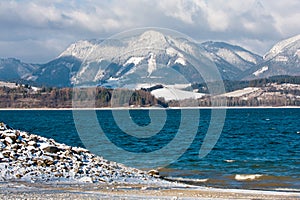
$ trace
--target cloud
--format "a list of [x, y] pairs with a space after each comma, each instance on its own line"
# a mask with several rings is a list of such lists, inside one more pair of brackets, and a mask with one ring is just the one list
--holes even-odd
[[128, 29], [149, 26], [169, 28], [182, 32], [200, 41], [209, 40], [221, 40], [233, 42], [237, 44], [244, 44], [256, 52], [263, 53], [273, 44], [282, 39], [300, 33], [300, 28], [298, 24], [300, 4], [298, 0], [277, 1], [259, 0], [185, 0], [125, 0], [121, 1], [111, 0], [96, 1], [92, 0], [72, 0], [68, 1], [58, 0], [45, 0], [41, 1], [35, 0], [12, 0], [8, 1], [0, 1], [0, 57], [18, 57], [26, 61], [42, 62], [51, 59], [53, 55], [57, 55], [62, 51], [72, 42], [81, 39], [104, 38]]
[[300, 15], [299, 11], [300, 7], [300, 3], [298, 0], [280, 1], [275, 1], [272, 3], [267, 3], [266, 4], [267, 0], [264, 0], [265, 4], [265, 9], [271, 14], [275, 21], [275, 25], [277, 29], [281, 34], [283, 37], [287, 37], [298, 34], [300, 33], [300, 29], [299, 22]]

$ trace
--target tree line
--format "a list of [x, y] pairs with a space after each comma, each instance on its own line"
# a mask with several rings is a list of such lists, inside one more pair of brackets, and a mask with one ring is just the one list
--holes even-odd
[[136, 90], [132, 91], [127, 89], [120, 89], [114, 90], [101, 87], [87, 88], [75, 89], [77, 88], [66, 88], [44, 87], [36, 91], [31, 88], [33, 87], [22, 85], [20, 85], [15, 88], [4, 87], [0, 87], [0, 107], [3, 108], [73, 108], [73, 101], [80, 102], [84, 108], [84, 102], [89, 101], [93, 102], [92, 106], [96, 108], [105, 107], [123, 107], [129, 106], [136, 107], [141, 106], [145, 107], [152, 106], [157, 106], [168, 107], [167, 103], [165, 103], [163, 99], [156, 99], [150, 92], [143, 90]]

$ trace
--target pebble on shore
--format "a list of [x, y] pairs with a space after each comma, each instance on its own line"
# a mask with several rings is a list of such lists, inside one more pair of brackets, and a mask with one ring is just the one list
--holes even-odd
[[128, 167], [118, 163], [109, 161], [102, 158], [91, 153], [87, 150], [82, 148], [74, 147], [55, 142], [53, 139], [49, 139], [22, 131], [12, 129], [4, 123], [0, 123], [0, 181], [15, 180], [21, 180], [34, 182], [39, 181], [69, 181], [95, 183], [95, 182], [112, 183], [156, 184], [164, 181], [153, 176], [159, 174], [155, 173], [146, 174], [146, 172], [136, 169]]

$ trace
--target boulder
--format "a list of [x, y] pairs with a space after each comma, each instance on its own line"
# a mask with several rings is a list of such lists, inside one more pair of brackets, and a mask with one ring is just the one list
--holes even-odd
[[37, 147], [36, 146], [36, 143], [37, 145], [36, 141], [30, 141], [29, 140], [28, 145], [33, 146]]
[[13, 142], [13, 141], [10, 137], [6, 136], [8, 137], [5, 137], [5, 141], [7, 145], [11, 145]]
[[57, 147], [53, 146], [48, 146], [42, 149], [44, 152], [52, 153], [56, 153], [61, 151], [62, 150]]
[[151, 170], [150, 170], [146, 173], [149, 175], [155, 177], [160, 177], [159, 172], [157, 170], [153, 169]]

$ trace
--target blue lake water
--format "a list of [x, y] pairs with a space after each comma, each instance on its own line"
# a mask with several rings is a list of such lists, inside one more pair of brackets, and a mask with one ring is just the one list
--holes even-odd
[[[222, 133], [212, 151], [205, 158], [199, 158], [199, 150], [207, 131], [212, 113], [211, 109], [185, 110], [191, 119], [196, 118], [195, 113], [201, 115], [198, 122], [196, 135], [185, 152], [179, 158], [169, 165], [160, 169], [161, 176], [187, 178], [186, 182], [198, 185], [226, 188], [230, 188], [300, 190], [300, 109], [287, 108], [265, 109], [256, 109], [228, 109]], [[47, 137], [68, 145], [85, 147], [75, 126], [72, 111], [68, 110], [5, 110], [0, 112], [0, 120], [14, 128]], [[148, 138], [139, 138], [126, 135], [117, 124], [111, 110], [96, 110], [98, 121], [106, 135], [113, 144], [128, 151], [145, 153], [155, 151], [165, 146], [175, 138], [181, 122], [181, 111], [176, 109], [170, 109], [165, 111], [167, 116], [164, 127], [152, 127], [162, 129], [159, 133]], [[130, 120], [140, 127], [145, 127], [151, 123], [148, 110], [130, 110]], [[130, 130], [131, 124], [124, 122], [121, 128]], [[169, 155], [162, 155], [156, 159], [164, 159], [172, 154], [172, 149]], [[152, 114], [159, 116], [161, 111], [151, 110]], [[188, 126], [184, 126], [186, 134], [191, 134]], [[120, 110], [114, 112], [121, 115], [128, 111]], [[79, 111], [84, 115], [88, 115], [88, 111]], [[98, 135], [91, 130], [91, 134]], [[89, 123], [88, 117], [85, 123]], [[106, 151], [110, 151], [109, 147]]]

